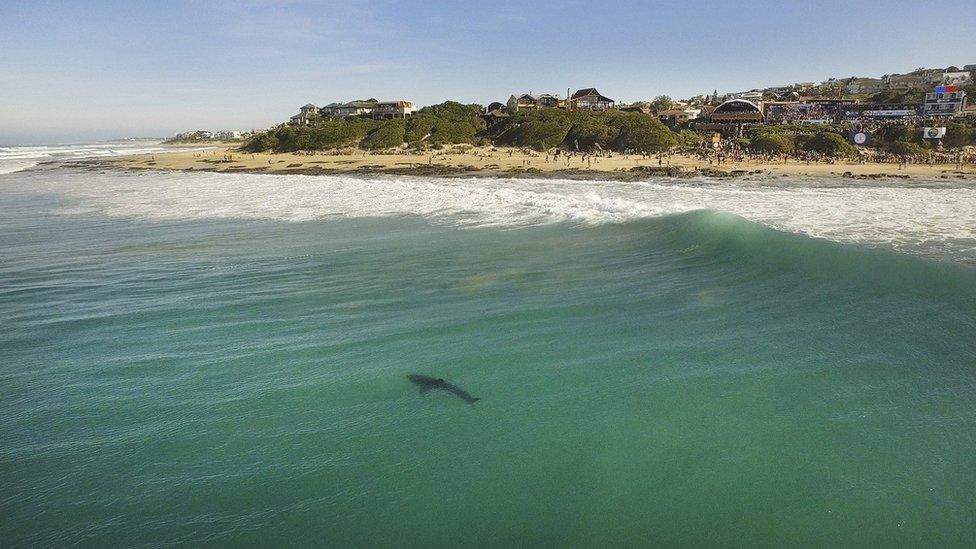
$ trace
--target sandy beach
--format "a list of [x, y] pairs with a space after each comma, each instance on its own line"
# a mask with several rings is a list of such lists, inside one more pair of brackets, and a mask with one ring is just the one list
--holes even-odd
[[844, 161], [822, 163], [793, 160], [726, 162], [718, 165], [689, 155], [674, 155], [662, 158], [617, 154], [607, 157], [562, 156], [558, 159], [544, 153], [512, 148], [455, 148], [423, 154], [414, 153], [380, 154], [363, 151], [329, 151], [313, 153], [241, 153], [234, 147], [221, 146], [209, 151], [156, 153], [95, 160], [96, 164], [128, 169], [179, 170], [289, 174], [386, 173], [390, 174], [507, 176], [516, 175], [561, 176], [580, 178], [600, 178], [631, 179], [650, 174], [730, 176], [757, 173], [780, 175], [879, 177], [910, 177], [947, 178], [976, 176], [976, 165], [914, 164], [901, 167], [888, 163], [856, 163]]

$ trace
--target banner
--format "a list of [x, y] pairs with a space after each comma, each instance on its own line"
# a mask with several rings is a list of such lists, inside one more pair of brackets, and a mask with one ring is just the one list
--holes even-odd
[[946, 127], [924, 127], [923, 130], [923, 137], [929, 139], [940, 139], [944, 137], [946, 132]]
[[862, 146], [869, 146], [871, 142], [870, 134], [866, 132], [856, 131], [852, 131], [849, 137], [850, 141], [854, 144]]

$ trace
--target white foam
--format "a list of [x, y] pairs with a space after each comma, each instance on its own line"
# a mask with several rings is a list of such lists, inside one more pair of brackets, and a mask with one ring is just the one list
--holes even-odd
[[113, 142], [67, 145], [0, 147], [0, 174], [11, 173], [24, 170], [37, 165], [42, 161], [61, 160], [68, 161], [88, 158], [130, 155], [169, 151], [188, 150], [197, 150], [206, 147], [182, 148], [163, 147], [158, 141], [135, 140], [133, 141]]
[[84, 174], [84, 184], [45, 176], [47, 189], [66, 198], [64, 213], [80, 213], [148, 220], [191, 220], [225, 218], [277, 220], [295, 222], [324, 219], [389, 216], [421, 216], [434, 222], [468, 226], [519, 226], [566, 221], [584, 224], [611, 223], [701, 209], [729, 212], [778, 229], [839, 241], [875, 244], [906, 250], [925, 249], [976, 259], [976, 188], [933, 181], [925, 188], [916, 180], [898, 187], [858, 185], [844, 180], [735, 180], [730, 183], [663, 179], [649, 182], [593, 182], [589, 181], [461, 178], [302, 176], [239, 174], [141, 172], [137, 173]]
[[41, 161], [37, 160], [17, 159], [8, 160], [6, 159], [0, 159], [0, 174], [12, 173], [24, 170], [37, 165]]

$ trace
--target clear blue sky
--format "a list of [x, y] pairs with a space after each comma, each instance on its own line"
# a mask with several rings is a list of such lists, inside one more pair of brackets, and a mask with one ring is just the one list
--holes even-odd
[[457, 2], [214, 0], [178, 1], [40, 1], [0, 0], [0, 143], [63, 142], [131, 136], [161, 136], [192, 128], [251, 129], [285, 120], [303, 104], [371, 97], [382, 99], [409, 98], [422, 105], [450, 99], [484, 104], [523, 91], [565, 93], [567, 88], [596, 87], [614, 99], [630, 101], [665, 94], [677, 97], [847, 76], [904, 72], [917, 68], [976, 63], [976, 10], [971, 0], [782, 2], [778, 1], [671, 2], [523, 1]]

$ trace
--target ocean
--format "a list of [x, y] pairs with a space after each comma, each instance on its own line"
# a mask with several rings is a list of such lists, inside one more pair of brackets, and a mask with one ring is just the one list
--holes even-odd
[[[488, 547], [789, 546], [973, 547], [976, 538], [976, 184], [970, 179], [852, 181], [838, 178], [652, 179], [644, 182], [129, 172], [40, 164], [22, 150], [0, 179], [0, 546], [170, 546]], [[472, 405], [441, 389], [423, 393], [406, 378], [410, 373], [442, 378], [481, 399]]]

